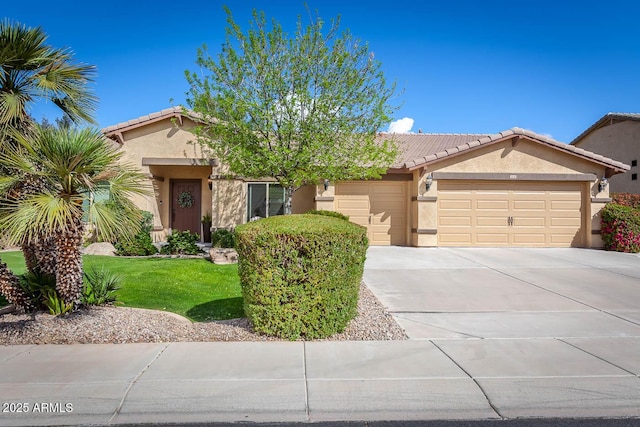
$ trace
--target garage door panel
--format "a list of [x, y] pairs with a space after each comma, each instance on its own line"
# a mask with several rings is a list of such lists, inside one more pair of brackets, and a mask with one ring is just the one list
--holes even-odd
[[472, 242], [471, 237], [472, 237], [471, 233], [448, 233], [440, 236], [440, 243], [444, 245], [471, 245]]
[[546, 233], [514, 233], [513, 238], [513, 242], [518, 245], [546, 245]]
[[488, 200], [476, 200], [476, 210], [498, 210], [507, 211], [509, 208], [509, 202], [506, 200], [499, 200], [492, 199]]
[[476, 233], [476, 243], [479, 245], [507, 245], [509, 242], [509, 235], [506, 233], [494, 233]]
[[440, 208], [442, 209], [463, 210], [467, 210], [471, 209], [472, 201], [468, 200], [461, 199], [459, 200], [444, 200], [440, 201]]
[[440, 226], [471, 226], [471, 218], [467, 215], [463, 216], [448, 216], [440, 218]]
[[542, 211], [546, 211], [547, 207], [545, 200], [513, 200], [513, 211], [529, 211], [533, 210]]
[[402, 245], [406, 243], [406, 182], [386, 182], [378, 181], [376, 182], [341, 182], [336, 185], [334, 202], [337, 211], [349, 216], [351, 221], [367, 228], [367, 234], [371, 245]]
[[563, 210], [568, 211], [573, 211], [580, 208], [581, 204], [580, 200], [573, 201], [569, 200], [552, 200], [550, 204], [552, 211], [559, 211]]
[[540, 228], [545, 228], [547, 225], [546, 217], [515, 217], [513, 221], [513, 227], [518, 228], [518, 227], [523, 228], [528, 228], [533, 227]]
[[474, 182], [470, 181], [454, 182], [441, 180], [438, 184], [438, 188], [445, 191], [438, 191], [438, 243], [443, 246], [467, 245], [490, 246], [510, 245], [515, 246], [568, 246], [581, 244], [583, 226], [581, 183], [572, 182], [561, 183], [547, 182]]
[[503, 216], [494, 216], [496, 217], [488, 216], [476, 216], [476, 225], [479, 227], [502, 227], [506, 225], [507, 219]]

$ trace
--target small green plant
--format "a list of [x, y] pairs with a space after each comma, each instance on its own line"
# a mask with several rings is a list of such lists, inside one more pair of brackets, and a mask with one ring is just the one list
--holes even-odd
[[200, 248], [196, 244], [199, 240], [198, 234], [193, 233], [186, 231], [172, 230], [172, 234], [167, 237], [167, 245], [164, 246], [161, 251], [164, 254], [178, 254], [195, 255], [201, 252]]
[[43, 303], [49, 311], [49, 313], [55, 316], [59, 316], [64, 315], [72, 311], [74, 307], [74, 303], [65, 303], [55, 290], [47, 290], [43, 300]]
[[89, 270], [84, 272], [84, 285], [82, 299], [82, 304], [87, 305], [103, 305], [116, 302], [117, 298], [117, 292], [121, 287], [122, 278], [118, 275], [111, 272], [103, 267], [99, 269], [92, 266]]
[[335, 211], [321, 210], [311, 210], [305, 213], [308, 213], [306, 214], [320, 215], [338, 218], [344, 220], [349, 221], [349, 217], [341, 213]]
[[212, 247], [229, 248], [235, 248], [235, 236], [233, 232], [226, 229], [217, 229], [212, 235]]
[[127, 240], [123, 239], [116, 242], [114, 245], [117, 251], [117, 255], [124, 256], [145, 256], [157, 253], [157, 249], [153, 244], [150, 233], [153, 227], [153, 216], [150, 212], [142, 211], [141, 230], [132, 238]]
[[19, 276], [19, 282], [21, 287], [29, 299], [34, 310], [42, 310], [47, 308], [45, 301], [51, 292], [56, 293], [55, 278], [52, 276], [41, 274], [27, 272]]
[[201, 222], [204, 224], [211, 224], [212, 220], [212, 217], [210, 212], [206, 212], [205, 215], [202, 216], [202, 218]]

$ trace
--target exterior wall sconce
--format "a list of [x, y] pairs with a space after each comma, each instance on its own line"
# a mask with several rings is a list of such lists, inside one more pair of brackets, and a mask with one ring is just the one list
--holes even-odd
[[325, 191], [329, 189], [328, 188], [330, 184], [330, 183], [329, 179], [324, 179], [324, 189]]
[[433, 183], [433, 178], [431, 173], [429, 173], [426, 178], [426, 191], [429, 191]]
[[604, 192], [608, 185], [608, 181], [604, 175], [601, 179], [600, 178], [598, 189], [599, 187], [599, 192]]
[[213, 184], [213, 177], [214, 179], [213, 175], [210, 175], [208, 178], [208, 186], [209, 190], [212, 190]]

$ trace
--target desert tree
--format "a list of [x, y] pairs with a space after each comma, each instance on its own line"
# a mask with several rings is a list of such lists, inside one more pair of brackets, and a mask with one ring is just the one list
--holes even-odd
[[206, 46], [198, 49], [196, 62], [200, 71], [184, 73], [190, 86], [186, 106], [199, 115], [202, 124], [194, 129], [199, 141], [210, 149], [236, 175], [258, 178], [271, 177], [284, 187], [286, 196], [285, 213], [291, 213], [291, 195], [303, 185], [315, 185], [325, 179], [332, 181], [381, 177], [398, 155], [394, 141], [377, 138], [378, 132], [391, 121], [391, 115], [395, 108], [390, 104], [395, 92], [395, 85], [387, 85], [379, 62], [366, 44], [357, 39], [348, 31], [339, 32], [339, 16], [327, 27], [322, 19], [309, 13], [309, 22], [305, 25], [302, 18], [298, 18], [295, 34], [290, 37], [274, 19], [269, 26], [264, 13], [255, 11], [249, 28], [245, 33], [234, 20], [230, 10], [225, 8], [227, 16], [226, 40], [217, 56], [211, 56]]

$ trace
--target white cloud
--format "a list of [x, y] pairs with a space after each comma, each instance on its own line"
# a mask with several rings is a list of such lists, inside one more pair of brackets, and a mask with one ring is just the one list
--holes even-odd
[[415, 121], [411, 118], [406, 117], [390, 123], [388, 131], [390, 133], [409, 133]]

